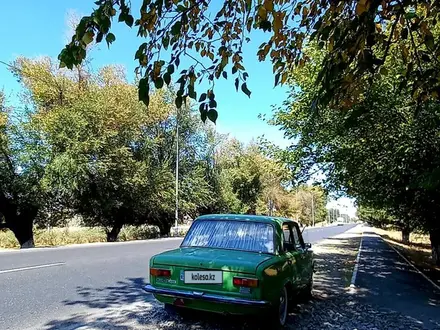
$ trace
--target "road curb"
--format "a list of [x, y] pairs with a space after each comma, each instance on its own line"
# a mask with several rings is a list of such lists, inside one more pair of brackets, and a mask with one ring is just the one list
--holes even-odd
[[359, 267], [361, 254], [362, 253], [363, 235], [363, 230], [361, 233], [361, 238], [359, 247], [356, 259], [355, 260], [355, 264], [350, 284], [350, 290], [352, 293], [355, 289], [356, 288], [355, 284]]
[[47, 251], [72, 248], [85, 247], [111, 246], [125, 245], [136, 244], [140, 244], [148, 242], [157, 242], [177, 240], [181, 239], [182, 241], [183, 237], [167, 237], [163, 238], [140, 240], [135, 240], [119, 242], [102, 242], [84, 243], [80, 243], [63, 245], [53, 246], [38, 247], [23, 249], [0, 249], [0, 254], [7, 253], [11, 253], [18, 252], [23, 253], [35, 251]]

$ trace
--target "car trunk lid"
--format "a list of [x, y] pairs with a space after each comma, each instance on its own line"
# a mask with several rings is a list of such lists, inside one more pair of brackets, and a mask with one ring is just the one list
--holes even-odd
[[165, 252], [155, 257], [154, 262], [155, 265], [164, 265], [173, 266], [184, 269], [215, 270], [220, 270], [228, 272], [251, 274], [255, 274], [258, 265], [272, 257], [272, 255], [266, 254], [243, 251], [223, 249], [192, 247], [185, 247]]

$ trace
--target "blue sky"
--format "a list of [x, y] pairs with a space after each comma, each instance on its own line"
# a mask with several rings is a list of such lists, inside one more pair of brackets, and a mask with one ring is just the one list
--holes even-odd
[[[273, 88], [274, 81], [271, 62], [258, 62], [256, 55], [257, 48], [266, 37], [262, 33], [256, 33], [244, 51], [245, 66], [250, 76], [248, 80], [248, 87], [253, 92], [250, 99], [240, 91], [236, 92], [232, 79], [215, 81], [215, 93], [218, 104], [219, 118], [217, 124], [217, 130], [222, 133], [228, 133], [242, 141], [247, 142], [262, 135], [282, 147], [286, 146], [289, 142], [283, 138], [283, 134], [276, 127], [271, 127], [258, 118], [258, 114], [270, 115], [272, 105], [280, 105], [286, 97], [287, 87], [281, 87]], [[93, 0], [49, 0], [45, 1], [25, 0], [19, 1], [6, 1], [2, 6], [2, 13], [10, 13], [7, 19], [0, 20], [0, 38], [2, 45], [0, 49], [0, 61], [9, 62], [21, 55], [28, 57], [48, 56], [56, 58], [65, 44], [68, 29], [66, 24], [68, 11], [74, 11], [80, 15], [89, 14], [94, 7]], [[124, 25], [115, 21], [113, 32], [116, 36], [116, 41], [108, 51], [105, 43], [99, 45], [92, 53], [92, 66], [97, 68], [107, 64], [121, 64], [126, 67], [129, 77], [133, 77], [133, 72], [136, 66], [134, 54], [143, 39], [136, 37], [136, 28], [131, 29]], [[15, 96], [20, 89], [20, 86], [4, 65], [0, 63], [0, 88], [3, 88], [13, 102], [17, 100]], [[133, 1], [133, 8], [138, 8], [137, 1]], [[136, 18], [137, 11], [132, 12]], [[186, 63], [182, 61], [181, 68]], [[198, 89], [200, 94], [204, 89]]]

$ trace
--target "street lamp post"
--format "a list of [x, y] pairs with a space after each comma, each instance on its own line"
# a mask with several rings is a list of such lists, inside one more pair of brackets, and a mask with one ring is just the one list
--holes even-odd
[[178, 183], [179, 177], [179, 131], [178, 112], [178, 108], [176, 111], [176, 158], [175, 179], [175, 224], [176, 236], [178, 233], [178, 214], [179, 200], [178, 196], [179, 190], [178, 191], [179, 185], [179, 181]]

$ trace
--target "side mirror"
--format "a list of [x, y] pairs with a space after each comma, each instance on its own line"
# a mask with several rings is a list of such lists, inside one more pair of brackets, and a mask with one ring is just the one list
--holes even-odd
[[305, 243], [305, 247], [306, 249], [310, 249], [312, 246], [312, 244], [310, 243]]

